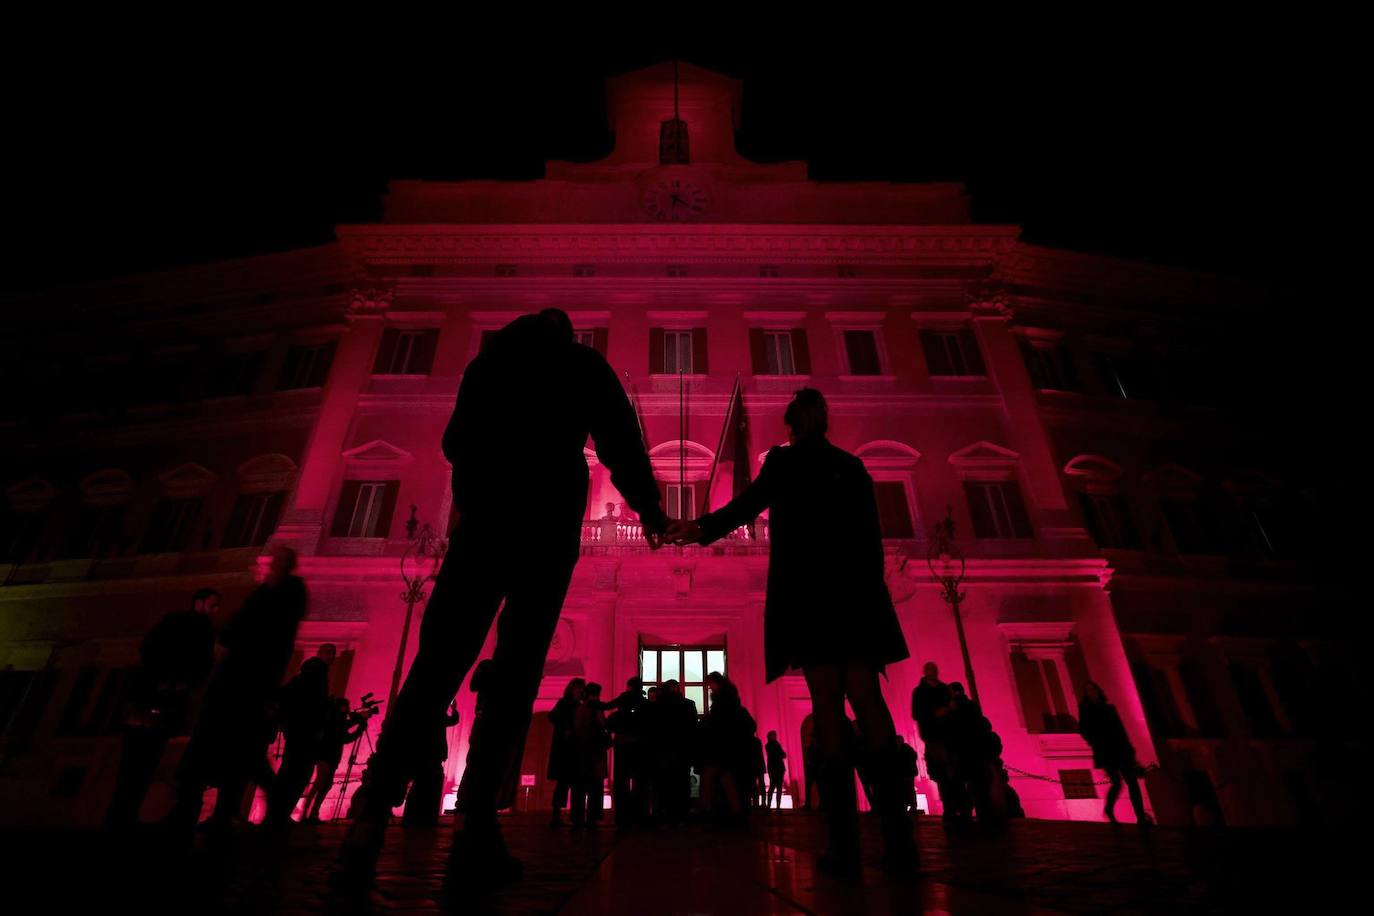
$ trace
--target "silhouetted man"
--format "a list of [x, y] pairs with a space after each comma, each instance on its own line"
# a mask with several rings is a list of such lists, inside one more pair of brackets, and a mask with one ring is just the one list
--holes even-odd
[[302, 663], [298, 673], [282, 689], [280, 697], [280, 717], [285, 740], [281, 766], [273, 782], [264, 823], [268, 826], [284, 826], [290, 822], [290, 816], [306, 787], [321, 753], [330, 716], [329, 671], [338, 654], [334, 644], [326, 643], [320, 646], [315, 655]]
[[568, 315], [550, 308], [536, 315], [524, 315], [496, 333], [466, 369], [442, 446], [453, 468], [453, 501], [459, 519], [423, 618], [418, 651], [371, 760], [368, 796], [341, 853], [340, 877], [367, 869], [375, 862], [386, 820], [427, 749], [431, 730], [475, 661], [503, 600], [494, 658], [503, 684], [489, 728], [474, 736], [466, 773], [465, 823], [452, 848], [450, 873], [461, 867], [471, 882], [494, 883], [519, 878], [519, 863], [505, 850], [495, 816], [497, 795], [511, 751], [526, 734], [546, 655], [579, 552], [589, 477], [583, 450], [590, 435], [616, 489], [640, 516], [650, 547], [659, 547], [667, 521], [634, 412], [613, 370], [596, 350], [576, 342]]
[[938, 786], [945, 817], [950, 818], [966, 813], [967, 797], [959, 778], [955, 744], [953, 699], [949, 686], [940, 680], [938, 666], [932, 660], [924, 665], [922, 678], [912, 695], [912, 715], [925, 748], [925, 756], [928, 773]]
[[765, 749], [767, 762], [768, 784], [764, 807], [770, 807], [773, 798], [776, 797], [776, 807], [781, 810], [782, 793], [786, 768], [785, 759], [787, 755], [780, 743], [776, 731], [768, 731]]
[[646, 706], [642, 680], [636, 676], [627, 680], [626, 689], [604, 708], [615, 711], [606, 721], [607, 728], [613, 733], [613, 801], [617, 827], [623, 828], [631, 826], [641, 816], [646, 779], [644, 773], [644, 734]]
[[139, 810], [151, 784], [170, 737], [186, 727], [193, 692], [213, 669], [215, 633], [213, 618], [220, 606], [220, 592], [205, 587], [193, 595], [191, 609], [168, 613], [143, 640], [140, 647], [141, 668], [135, 677], [134, 694], [126, 720], [123, 746], [114, 791], [106, 817], [106, 826], [117, 828], [137, 823]]
[[204, 790], [209, 784], [219, 787], [212, 823], [221, 828], [229, 826], [239, 810], [248, 781], [260, 772], [272, 734], [268, 708], [282, 681], [294, 648], [296, 632], [307, 608], [307, 591], [302, 580], [294, 575], [296, 552], [282, 545], [273, 545], [268, 575], [221, 631], [220, 643], [226, 652], [207, 689], [203, 709], [181, 762], [177, 803], [167, 821], [175, 828], [190, 829], [199, 816]]
[[360, 737], [367, 726], [367, 716], [352, 713], [346, 697], [335, 697], [332, 701], [324, 732], [316, 757], [314, 782], [307, 796], [303, 821], [319, 822], [326, 797], [333, 785], [333, 777], [341, 761], [345, 748]]

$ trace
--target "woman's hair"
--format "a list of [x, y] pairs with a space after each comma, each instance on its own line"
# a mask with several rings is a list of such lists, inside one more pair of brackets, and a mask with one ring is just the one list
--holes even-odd
[[796, 391], [784, 414], [784, 421], [792, 430], [794, 437], [799, 441], [822, 437], [828, 429], [828, 411], [825, 399], [819, 390], [807, 387]]
[[575, 691], [586, 687], [586, 682], [581, 678], [572, 678], [565, 687], [563, 697], [566, 699], [572, 699]]

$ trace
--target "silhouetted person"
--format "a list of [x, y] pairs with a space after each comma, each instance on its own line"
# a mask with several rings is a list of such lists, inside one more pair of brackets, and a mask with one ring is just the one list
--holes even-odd
[[700, 728], [701, 794], [703, 813], [709, 816], [719, 816], [727, 823], [737, 823], [744, 817], [747, 794], [752, 791], [754, 766], [750, 759], [756, 726], [752, 717], [743, 706], [737, 687], [719, 672], [710, 672], [704, 681], [711, 700]]
[[1145, 827], [1152, 823], [1145, 809], [1139, 781], [1143, 772], [1116, 708], [1110, 703], [1101, 687], [1094, 682], [1088, 682], [1079, 709], [1080, 732], [1093, 751], [1094, 766], [1104, 771], [1112, 782], [1106, 796], [1104, 815], [1113, 824], [1117, 823], [1114, 809], [1124, 782], [1139, 825]]
[[750, 787], [749, 808], [767, 808], [767, 785], [766, 781], [767, 767], [763, 740], [758, 737], [756, 724], [750, 743], [749, 758], [751, 783]]
[[613, 713], [606, 719], [606, 726], [613, 736], [613, 804], [617, 827], [626, 828], [636, 823], [642, 815], [646, 780], [644, 770], [645, 727], [647, 701], [644, 694], [642, 679], [633, 676], [627, 682], [625, 690], [605, 707]]
[[367, 718], [353, 713], [346, 697], [337, 697], [332, 700], [331, 707], [317, 753], [313, 783], [307, 795], [303, 821], [320, 822], [321, 811], [333, 783], [333, 777], [342, 759], [344, 750], [361, 736], [367, 725]]
[[452, 492], [458, 520], [423, 618], [417, 654], [368, 765], [373, 772], [367, 797], [342, 851], [340, 874], [371, 872], [388, 818], [425, 750], [430, 726], [440, 716], [475, 661], [503, 601], [494, 656], [503, 683], [491, 727], [474, 736], [464, 780], [469, 784], [463, 829], [451, 849], [450, 876], [460, 869], [475, 883], [489, 884], [518, 879], [521, 867], [504, 846], [496, 820], [497, 798], [512, 752], [525, 737], [546, 656], [579, 552], [589, 479], [584, 450], [589, 434], [614, 486], [640, 516], [649, 546], [658, 547], [667, 522], [636, 416], [614, 371], [595, 349], [575, 342], [571, 321], [564, 312], [550, 308], [536, 315], [524, 315], [496, 333], [465, 371], [442, 447], [453, 469]]
[[135, 824], [170, 737], [187, 728], [193, 693], [213, 669], [215, 636], [213, 616], [218, 612], [221, 596], [215, 589], [204, 588], [193, 595], [190, 609], [168, 613], [145, 637], [140, 646], [140, 668], [134, 678], [133, 694], [124, 725], [124, 740], [113, 794], [104, 823], [115, 829]]
[[770, 807], [776, 798], [776, 808], [781, 809], [782, 795], [786, 770], [785, 760], [787, 755], [780, 743], [776, 731], [768, 731], [765, 751], [767, 760], [768, 794], [765, 799], [765, 808]]
[[548, 714], [553, 731], [546, 777], [555, 783], [550, 825], [557, 828], [563, 825], [560, 815], [561, 810], [568, 806], [577, 769], [576, 746], [574, 731], [574, 722], [577, 710], [584, 696], [586, 682], [581, 678], [572, 678], [565, 687], [563, 695]]
[[879, 688], [879, 675], [885, 665], [908, 657], [905, 640], [885, 583], [882, 536], [873, 483], [861, 460], [827, 441], [827, 406], [819, 390], [800, 389], [784, 412], [792, 444], [771, 449], [756, 480], [729, 504], [694, 521], [676, 521], [667, 536], [676, 543], [710, 543], [769, 510], [770, 557], [764, 626], [767, 679], [772, 682], [790, 668], [801, 668], [811, 693], [831, 849], [821, 860], [821, 867], [855, 876], [859, 870], [857, 812], [853, 783], [853, 761], [846, 756], [846, 698], [858, 717], [866, 751], [874, 765], [875, 806], [881, 816], [888, 867], [905, 872], [916, 867], [917, 853], [908, 812], [903, 809], [893, 721]]
[[952, 717], [954, 710], [950, 687], [939, 679], [938, 666], [932, 660], [923, 666], [923, 676], [912, 694], [912, 716], [917, 725], [918, 733], [924, 745], [927, 770], [938, 789], [945, 818], [953, 818], [965, 814], [968, 803], [962, 784], [957, 775], [958, 765], [955, 755]]
[[269, 707], [281, 685], [294, 648], [297, 629], [306, 612], [308, 598], [304, 582], [295, 575], [296, 551], [282, 545], [273, 545], [268, 574], [221, 631], [219, 641], [225, 653], [207, 688], [203, 708], [180, 765], [177, 801], [167, 822], [174, 828], [185, 830], [194, 826], [200, 812], [204, 790], [211, 784], [218, 789], [212, 824], [226, 828], [237, 814], [249, 780], [268, 781], [268, 774], [262, 772], [273, 730]]
[[429, 754], [419, 767], [411, 783], [401, 824], [408, 827], [433, 827], [438, 825], [443, 794], [444, 776], [444, 764], [448, 755], [448, 730], [459, 723], [460, 717], [456, 704], [451, 704], [446, 712], [436, 724], [433, 730], [433, 743]]
[[290, 822], [292, 812], [304, 792], [321, 753], [332, 705], [329, 694], [329, 671], [337, 656], [337, 649], [333, 644], [325, 643], [320, 646], [315, 655], [302, 663], [298, 672], [282, 689], [279, 696], [279, 713], [284, 740], [282, 761], [269, 793], [267, 811], [263, 821], [264, 826], [284, 826]]
[[653, 770], [653, 795], [654, 821], [680, 825], [686, 821], [690, 804], [691, 786], [691, 770], [697, 749], [698, 718], [696, 704], [682, 694], [678, 681], [670, 679], [661, 684], [648, 722]]
[[575, 774], [572, 785], [570, 821], [573, 828], [596, 827], [601, 819], [603, 810], [604, 782], [607, 774], [606, 753], [608, 744], [604, 713], [600, 698], [602, 689], [600, 684], [588, 683], [583, 699], [575, 711], [573, 721], [573, 742], [575, 762]]

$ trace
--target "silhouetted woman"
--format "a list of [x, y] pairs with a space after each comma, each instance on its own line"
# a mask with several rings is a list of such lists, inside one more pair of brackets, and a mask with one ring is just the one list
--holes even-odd
[[790, 444], [770, 450], [756, 480], [728, 505], [699, 519], [674, 523], [667, 536], [676, 543], [710, 543], [769, 510], [770, 561], [765, 614], [766, 675], [770, 683], [790, 668], [801, 668], [811, 693], [820, 783], [828, 822], [830, 849], [820, 862], [823, 869], [856, 876], [859, 869], [857, 820], [852, 757], [846, 751], [846, 699], [857, 716], [866, 754], [874, 763], [875, 807], [881, 817], [888, 868], [912, 872], [918, 863], [901, 781], [901, 766], [892, 717], [880, 692], [879, 676], [886, 664], [908, 658], [907, 648], [884, 578], [884, 551], [873, 483], [861, 460], [827, 441], [827, 407], [821, 392], [808, 388], [797, 392], [783, 416], [790, 429]]
[[555, 787], [550, 826], [559, 827], [563, 825], [560, 815], [561, 810], [568, 805], [569, 797], [577, 771], [576, 746], [574, 736], [574, 721], [577, 710], [583, 698], [586, 684], [582, 678], [573, 678], [567, 684], [563, 695], [548, 714], [553, 731], [547, 774], [547, 778], [555, 782]]
[[1114, 807], [1120, 795], [1124, 780], [1139, 826], [1149, 826], [1152, 822], [1145, 810], [1139, 782], [1142, 771], [1122, 722], [1114, 706], [1108, 702], [1103, 689], [1094, 682], [1087, 682], [1079, 710], [1080, 732], [1092, 749], [1094, 766], [1106, 772], [1112, 783], [1107, 793], [1104, 813], [1109, 822], [1117, 823]]
[[[704, 682], [711, 698], [709, 708], [701, 726], [701, 786], [703, 811], [708, 816], [723, 814], [726, 823], [739, 823], [744, 816], [746, 791], [753, 784], [750, 758], [756, 726], [752, 717], [743, 707], [737, 687], [719, 672], [710, 672]], [[718, 803], [723, 801], [724, 812], [716, 811]]]

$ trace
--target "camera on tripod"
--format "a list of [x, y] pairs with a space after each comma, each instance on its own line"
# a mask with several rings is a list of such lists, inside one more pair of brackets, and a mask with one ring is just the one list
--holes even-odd
[[355, 720], [365, 721], [378, 713], [383, 702], [375, 698], [373, 693], [367, 693], [360, 698], [359, 705], [356, 709], [352, 710], [351, 715]]

